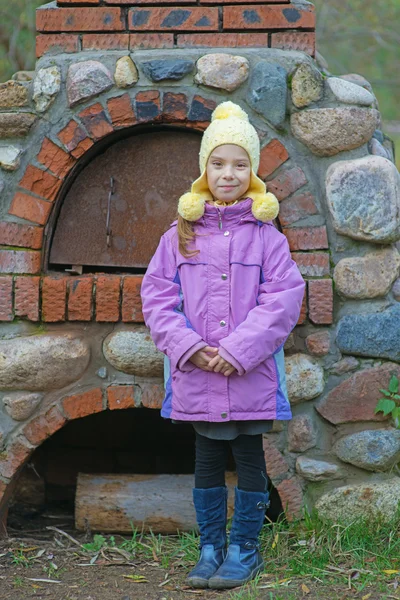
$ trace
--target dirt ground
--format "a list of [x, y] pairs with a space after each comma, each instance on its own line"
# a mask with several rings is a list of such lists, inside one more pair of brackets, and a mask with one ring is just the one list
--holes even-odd
[[[81, 547], [89, 539], [88, 535], [77, 532], [73, 529], [71, 521], [54, 520], [35, 524], [36, 528], [22, 531], [10, 529], [8, 538], [0, 540], [0, 600], [29, 600], [35, 598], [55, 600], [189, 600], [196, 597], [205, 600], [293, 600], [304, 598], [311, 600], [341, 600], [354, 599], [363, 600], [400, 599], [400, 592], [396, 589], [371, 586], [359, 591], [343, 582], [339, 585], [307, 579], [290, 580], [282, 573], [282, 579], [264, 573], [257, 582], [234, 590], [219, 591], [207, 590], [194, 590], [185, 585], [185, 577], [193, 563], [182, 554], [163, 554], [162, 549], [148, 546], [148, 557], [143, 557], [124, 550], [123, 536], [115, 536], [115, 547], [108, 545], [97, 550], [86, 551]], [[89, 545], [94, 540], [91, 533]]]

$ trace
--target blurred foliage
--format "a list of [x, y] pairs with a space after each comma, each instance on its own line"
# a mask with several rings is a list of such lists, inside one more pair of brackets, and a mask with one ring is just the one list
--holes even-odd
[[362, 75], [372, 84], [384, 120], [400, 120], [400, 83], [399, 54], [400, 30], [400, 0], [385, 0], [381, 2], [374, 0], [314, 0], [317, 13], [317, 49], [328, 62], [329, 71], [333, 74], [357, 73]]
[[0, 0], [0, 81], [7, 81], [17, 70], [33, 70], [35, 67], [35, 12], [36, 8], [45, 3], [40, 0]]

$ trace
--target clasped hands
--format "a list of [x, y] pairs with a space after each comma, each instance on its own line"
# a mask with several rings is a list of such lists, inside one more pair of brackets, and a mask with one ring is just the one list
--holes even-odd
[[233, 373], [236, 369], [233, 365], [221, 357], [218, 352], [218, 348], [206, 346], [192, 355], [189, 360], [197, 367], [205, 371], [220, 373], [227, 377]]

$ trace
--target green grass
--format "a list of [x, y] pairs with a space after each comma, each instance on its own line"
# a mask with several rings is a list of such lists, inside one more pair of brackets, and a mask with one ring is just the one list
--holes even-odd
[[[325, 598], [329, 587], [329, 599], [343, 598], [343, 591], [359, 593], [361, 599], [373, 585], [374, 594], [379, 593], [380, 599], [388, 598], [395, 588], [388, 588], [388, 584], [400, 577], [400, 514], [391, 523], [358, 521], [348, 525], [321, 522], [316, 515], [306, 515], [304, 520], [290, 523], [283, 521], [265, 525], [260, 538], [262, 551], [265, 561], [265, 572], [244, 587], [230, 592], [229, 600], [280, 600], [289, 600], [302, 597]], [[142, 533], [134, 529], [130, 538], [95, 536], [93, 543], [84, 544], [86, 551], [93, 553], [103, 550], [119, 548], [137, 560], [152, 561], [165, 570], [180, 573], [182, 579], [198, 559], [198, 537], [193, 533], [166, 536]], [[338, 590], [337, 597], [334, 590]]]

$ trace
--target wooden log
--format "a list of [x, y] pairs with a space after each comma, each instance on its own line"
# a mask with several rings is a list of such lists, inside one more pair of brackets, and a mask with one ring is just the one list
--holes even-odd
[[[89, 527], [91, 531], [114, 532], [132, 532], [132, 528], [164, 534], [174, 534], [178, 531], [188, 531], [196, 528], [196, 520], [192, 497], [192, 489], [194, 485], [193, 475], [180, 475], [158, 474], [149, 475], [127, 474], [85, 474], [78, 474], [75, 504], [75, 525], [77, 530], [85, 530]], [[236, 482], [236, 475], [228, 472], [226, 479], [229, 492], [228, 509], [228, 516], [233, 513], [233, 489]]]

